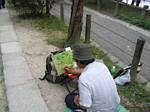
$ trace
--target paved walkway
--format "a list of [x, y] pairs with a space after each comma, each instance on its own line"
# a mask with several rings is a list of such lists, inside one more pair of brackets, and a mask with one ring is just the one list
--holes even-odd
[[[141, 59], [141, 61], [143, 64], [142, 70], [141, 71], [141, 75], [138, 77], [144, 81], [150, 81], [150, 56], [150, 32], [142, 29], [130, 24], [108, 16], [102, 14], [98, 12], [88, 8], [84, 8], [83, 25], [83, 32], [85, 29], [85, 23], [86, 14], [88, 14], [92, 15], [92, 23], [91, 34], [92, 40], [94, 40], [99, 46], [99, 47], [104, 49], [109, 53], [116, 57], [119, 62], [121, 62], [126, 65], [131, 64], [134, 52], [137, 39], [141, 36], [142, 36], [145, 38], [146, 42]], [[68, 24], [70, 19], [71, 6], [69, 1], [68, 3], [68, 0], [64, 0], [67, 2], [64, 6], [64, 10], [65, 20]], [[55, 15], [59, 16], [60, 14], [60, 5], [56, 3], [52, 11]]]
[[8, 11], [7, 9], [1, 9], [0, 12], [0, 43], [2, 55], [3, 64], [4, 68], [4, 73], [6, 89], [7, 98], [8, 100], [9, 112], [48, 112], [48, 110], [47, 106], [44, 101], [42, 97], [38, 87], [30, 72], [29, 68], [25, 59], [23, 56], [22, 50], [19, 43], [18, 39], [14, 31], [12, 22], [11, 22]]

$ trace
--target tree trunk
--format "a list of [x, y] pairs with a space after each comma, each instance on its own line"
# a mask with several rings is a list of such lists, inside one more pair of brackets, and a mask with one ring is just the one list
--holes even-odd
[[60, 3], [60, 17], [63, 22], [64, 22], [64, 0], [61, 0]]
[[82, 20], [83, 14], [84, 0], [73, 0], [72, 3], [71, 14], [69, 27], [68, 31], [68, 35], [67, 44], [69, 44], [69, 45], [77, 43], [80, 39], [81, 34], [82, 30]]
[[48, 14], [49, 16], [50, 12], [50, 1], [48, 0], [46, 0], [46, 14]]
[[12, 0], [12, 2], [15, 8], [16, 4], [16, 0]]

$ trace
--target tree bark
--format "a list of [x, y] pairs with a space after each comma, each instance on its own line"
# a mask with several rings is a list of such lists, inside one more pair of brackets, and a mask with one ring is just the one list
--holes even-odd
[[62, 21], [64, 22], [64, 0], [61, 0], [60, 3], [60, 16]]
[[68, 31], [68, 35], [67, 44], [73, 44], [77, 43], [80, 39], [81, 34], [82, 30], [82, 22], [83, 14], [84, 0], [73, 0], [72, 2], [71, 13], [70, 22]]
[[46, 0], [46, 14], [48, 14], [49, 16], [50, 12], [50, 1], [48, 0]]
[[12, 2], [15, 8], [16, 4], [16, 0], [12, 0]]

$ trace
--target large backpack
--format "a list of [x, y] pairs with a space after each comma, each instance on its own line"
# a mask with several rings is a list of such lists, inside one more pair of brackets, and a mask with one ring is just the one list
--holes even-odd
[[55, 70], [54, 66], [52, 62], [52, 56], [58, 53], [64, 52], [62, 51], [54, 51], [56, 52], [51, 52], [50, 55], [47, 56], [46, 61], [46, 67], [45, 74], [43, 78], [38, 78], [41, 80], [45, 80], [45, 79], [50, 82], [54, 83], [58, 83], [62, 81], [62, 76], [60, 75], [58, 76]]

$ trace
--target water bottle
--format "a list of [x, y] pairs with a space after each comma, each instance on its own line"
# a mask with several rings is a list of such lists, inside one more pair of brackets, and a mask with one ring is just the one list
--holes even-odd
[[110, 71], [113, 77], [116, 75], [116, 66], [112, 66], [111, 70]]

